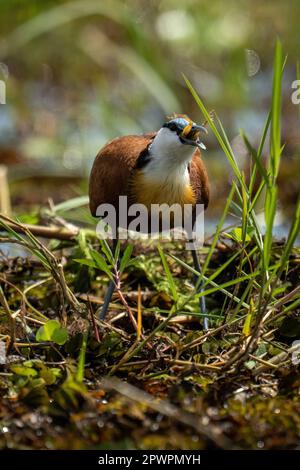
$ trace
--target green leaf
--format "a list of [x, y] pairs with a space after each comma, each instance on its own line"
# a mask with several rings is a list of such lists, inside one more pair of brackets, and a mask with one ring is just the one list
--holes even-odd
[[11, 371], [16, 374], [19, 375], [27, 377], [35, 377], [39, 374], [38, 373], [35, 369], [21, 365], [12, 365], [10, 368]]
[[[115, 258], [114, 254], [108, 243], [106, 239], [100, 239], [101, 249], [105, 256], [107, 261], [111, 264], [114, 264]], [[117, 246], [120, 247], [120, 243], [119, 240]]]
[[160, 244], [158, 244], [158, 249], [162, 262], [167, 279], [172, 296], [174, 301], [177, 302], [178, 300], [178, 295], [176, 286], [172, 275], [166, 259], [163, 251]]
[[205, 273], [210, 261], [213, 254], [216, 246], [219, 239], [220, 233], [225, 221], [228, 212], [236, 189], [237, 188], [233, 185], [231, 189], [225, 205], [223, 213], [217, 225], [216, 231], [209, 251], [206, 257], [202, 271], [204, 275]]
[[[234, 153], [224, 129], [218, 117], [217, 120], [221, 133], [218, 129], [214, 123], [212, 118], [210, 114], [206, 108], [203, 102], [193, 87], [190, 81], [183, 75], [185, 81], [191, 93], [209, 125], [218, 141], [227, 159], [230, 164], [236, 178], [239, 184], [239, 187], [236, 187], [236, 194], [239, 199], [241, 199], [240, 188], [244, 189], [246, 193], [248, 202], [249, 196], [249, 191], [246, 185], [245, 181], [239, 168], [237, 162], [237, 160]], [[249, 215], [249, 220], [255, 229], [255, 238], [257, 242], [260, 247], [262, 246], [262, 239], [259, 226], [256, 219], [253, 209], [250, 211], [248, 211]], [[214, 114], [215, 118], [217, 116]]]
[[39, 342], [49, 341], [60, 345], [64, 345], [68, 338], [68, 333], [66, 329], [61, 327], [58, 321], [54, 320], [49, 320], [46, 324], [39, 328], [39, 329], [36, 334], [36, 340]]
[[96, 270], [97, 266], [96, 264], [93, 260], [87, 259], [75, 259], [72, 261], [74, 261], [83, 265], [90, 266], [88, 267], [95, 268]]
[[241, 243], [244, 241], [248, 242], [251, 241], [251, 236], [250, 238], [249, 229], [246, 234], [245, 240], [243, 240], [243, 231], [241, 227], [236, 227], [231, 231], [231, 235], [233, 239], [240, 243]]
[[[208, 123], [212, 130], [219, 143], [227, 158], [230, 163], [235, 175], [240, 182], [241, 178], [241, 174], [239, 169], [237, 163], [235, 156], [225, 133], [223, 127], [221, 127], [221, 131], [223, 135], [223, 137], [219, 132], [210, 114], [207, 110], [203, 102], [193, 87], [191, 83], [183, 73], [183, 77], [193, 97]], [[218, 119], [218, 123], [221, 124], [219, 120]]]
[[250, 308], [245, 319], [242, 332], [247, 338], [250, 335], [251, 331], [251, 326], [252, 318], [254, 310], [254, 303], [252, 299], [251, 297], [250, 302]]
[[53, 207], [54, 211], [61, 214], [77, 208], [80, 207], [87, 205], [89, 202], [89, 197], [87, 196], [80, 196], [68, 200], [58, 204]]
[[266, 184], [270, 183], [269, 182], [269, 177], [266, 170], [263, 165], [261, 157], [258, 156], [257, 151], [253, 148], [248, 139], [246, 135], [243, 131], [241, 131], [241, 135], [251, 156], [252, 156], [258, 168], [261, 175], [265, 181]]
[[133, 245], [128, 245], [125, 250], [121, 260], [120, 267], [120, 273], [121, 273], [125, 270], [128, 265], [128, 263], [131, 257], [133, 250]]
[[248, 369], [253, 370], [251, 369], [255, 368], [256, 364], [256, 361], [252, 360], [250, 360], [244, 363], [244, 364]]
[[52, 385], [56, 382], [57, 378], [59, 378], [61, 374], [61, 370], [57, 368], [52, 368], [44, 367], [39, 373], [40, 377], [45, 381], [46, 385]]
[[104, 272], [112, 279], [112, 274], [110, 269], [104, 258], [95, 250], [91, 250], [90, 252], [93, 259], [96, 265], [96, 267]]
[[76, 378], [77, 382], [81, 383], [82, 381], [83, 383], [84, 375], [85, 360], [86, 352], [88, 335], [88, 331], [85, 331], [83, 335], [82, 343], [79, 356], [77, 369]]
[[42, 360], [38, 359], [32, 359], [34, 360], [24, 361], [22, 368], [30, 368], [36, 371], [41, 379], [43, 379], [46, 384], [47, 385], [51, 385], [55, 383], [57, 379], [61, 376], [61, 370], [58, 368], [51, 368], [46, 366]]
[[281, 90], [283, 70], [284, 66], [284, 62], [282, 56], [282, 47], [281, 42], [277, 39], [275, 49], [274, 64], [272, 97], [271, 120], [270, 145], [270, 169], [274, 180], [276, 180], [279, 168], [280, 158], [282, 150], [281, 145]]
[[52, 335], [52, 341], [57, 344], [60, 345], [62, 345], [66, 343], [68, 339], [68, 331], [64, 328], [55, 329]]
[[110, 279], [113, 279], [113, 276], [109, 267], [104, 258], [95, 250], [90, 250], [90, 253], [93, 259], [83, 258], [79, 258], [74, 259], [74, 261], [80, 263], [80, 264], [88, 266], [95, 269], [98, 269], [106, 273]]
[[261, 357], [264, 356], [267, 352], [268, 351], [267, 347], [265, 343], [260, 343], [257, 348], [255, 352], [254, 351], [254, 355], [257, 357]]

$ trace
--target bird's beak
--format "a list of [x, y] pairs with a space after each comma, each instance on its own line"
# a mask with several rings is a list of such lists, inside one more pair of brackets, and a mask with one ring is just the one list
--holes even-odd
[[208, 134], [207, 130], [204, 126], [195, 124], [193, 123], [192, 125], [188, 125], [183, 131], [181, 135], [181, 137], [184, 143], [190, 145], [195, 146], [199, 148], [206, 149], [205, 145], [200, 141], [200, 134], [203, 133]]

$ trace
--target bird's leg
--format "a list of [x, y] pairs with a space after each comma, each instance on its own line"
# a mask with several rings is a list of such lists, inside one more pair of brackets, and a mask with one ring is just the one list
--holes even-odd
[[[99, 318], [102, 322], [105, 318], [109, 307], [109, 304], [116, 288], [115, 280], [111, 280], [108, 287], [107, 291], [105, 295], [104, 302], [102, 307], [100, 310]], [[117, 248], [118, 239], [117, 237], [114, 241], [113, 246], [113, 255], [115, 254], [116, 246]], [[119, 264], [119, 258], [120, 260], [119, 256], [117, 261], [116, 259], [116, 263], [118, 267]]]
[[[197, 288], [197, 293], [201, 293], [204, 291], [203, 284], [202, 270], [198, 254], [195, 248], [191, 250], [195, 270], [199, 273], [199, 278], [196, 274], [194, 277], [194, 281], [195, 285]], [[199, 299], [199, 304], [201, 313], [204, 315], [203, 320], [203, 327], [205, 331], [209, 329], [209, 324], [208, 319], [206, 315], [207, 311], [206, 310], [206, 303], [205, 296], [201, 296]]]

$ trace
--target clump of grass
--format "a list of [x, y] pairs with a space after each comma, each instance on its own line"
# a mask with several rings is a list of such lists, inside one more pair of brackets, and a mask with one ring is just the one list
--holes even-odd
[[[253, 160], [253, 167], [249, 183], [247, 186], [243, 172], [239, 169], [236, 157], [220, 120], [217, 118], [215, 123], [203, 102], [196, 92], [189, 80], [185, 78], [186, 83], [200, 109], [218, 141], [234, 173], [235, 177], [232, 183], [232, 189], [228, 198], [223, 215], [219, 224], [210, 250], [204, 265], [204, 271], [206, 271], [226, 216], [231, 206], [239, 216], [241, 221], [241, 228], [239, 243], [241, 256], [237, 274], [244, 274], [242, 281], [249, 283], [245, 288], [246, 295], [243, 302], [239, 302], [236, 314], [247, 305], [248, 316], [251, 312], [252, 326], [249, 325], [249, 316], [245, 317], [249, 327], [244, 329], [250, 337], [246, 350], [241, 353], [240, 359], [255, 347], [260, 329], [276, 305], [281, 275], [288, 269], [289, 261], [295, 241], [300, 229], [300, 197], [298, 200], [293, 221], [283, 249], [279, 259], [274, 259], [273, 253], [274, 231], [274, 223], [278, 201], [278, 186], [277, 182], [284, 145], [281, 140], [281, 86], [285, 62], [283, 58], [281, 42], [277, 40], [275, 49], [271, 108], [262, 132], [260, 143], [257, 149], [252, 146], [244, 131], [241, 131], [241, 135]], [[255, 208], [259, 197], [264, 197], [265, 232], [263, 233], [257, 219]], [[251, 258], [254, 249], [257, 253], [258, 259], [256, 272], [249, 274], [243, 272], [244, 261]], [[266, 142], [268, 131], [270, 132], [270, 149], [268, 159], [265, 165], [262, 159], [262, 154]], [[261, 175], [262, 180], [256, 194], [253, 190], [257, 174]], [[211, 284], [212, 278], [205, 278], [206, 283]], [[300, 296], [297, 289], [293, 296]], [[221, 266], [217, 272], [217, 276], [223, 267]]]

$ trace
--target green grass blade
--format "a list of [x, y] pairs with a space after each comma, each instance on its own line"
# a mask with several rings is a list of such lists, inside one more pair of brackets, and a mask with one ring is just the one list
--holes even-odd
[[128, 265], [129, 262], [133, 251], [133, 245], [128, 245], [125, 250], [120, 263], [120, 273], [124, 272], [124, 271]]
[[212, 130], [226, 156], [229, 161], [237, 179], [240, 180], [241, 175], [231, 148], [232, 147], [228, 148], [228, 139], [224, 140], [219, 132], [212, 119], [210, 114], [207, 110], [204, 104], [193, 87], [191, 83], [185, 75], [183, 75], [185, 81], [192, 95], [201, 111]]
[[270, 168], [273, 181], [275, 181], [277, 177], [279, 168], [281, 152], [281, 90], [283, 70], [282, 46], [280, 41], [277, 39], [275, 49], [274, 65], [273, 80], [272, 99], [271, 118], [271, 123], [270, 146]]
[[230, 207], [235, 191], [235, 186], [232, 186], [232, 187], [229, 194], [221, 217], [218, 223], [214, 237], [209, 251], [206, 257], [203, 267], [203, 274], [205, 273], [209, 264], [215, 248], [217, 244], [219, 238], [220, 232], [223, 226]]
[[82, 344], [80, 350], [77, 369], [76, 376], [77, 383], [78, 382], [82, 382], [84, 378], [85, 359], [86, 355], [87, 341], [88, 335], [88, 331], [85, 331], [83, 335]]
[[164, 269], [168, 282], [171, 293], [174, 300], [176, 303], [178, 300], [178, 295], [176, 286], [172, 275], [166, 259], [163, 251], [160, 244], [158, 244], [158, 251], [161, 258]]

